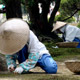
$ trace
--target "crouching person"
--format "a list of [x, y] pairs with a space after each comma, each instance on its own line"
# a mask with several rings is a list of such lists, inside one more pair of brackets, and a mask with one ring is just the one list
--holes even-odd
[[[31, 69], [33, 69], [36, 65], [36, 64], [42, 68], [45, 72], [51, 74], [55, 74], [57, 71], [57, 66], [56, 61], [54, 61], [49, 52], [46, 48], [45, 45], [40, 42], [36, 36], [29, 28], [27, 24], [27, 23], [22, 20], [17, 18], [13, 18], [13, 19], [8, 20], [3, 23], [0, 28], [0, 49], [1, 53], [6, 55], [6, 59], [8, 67], [8, 70], [12, 72], [21, 74], [22, 73], [25, 71], [27, 72]], [[18, 60], [19, 64], [17, 67], [16, 60]]]
[[79, 28], [76, 26], [69, 25], [69, 24], [64, 22], [58, 21], [57, 20], [56, 24], [55, 24], [53, 29], [52, 32], [54, 31], [55, 32], [58, 34], [61, 33], [63, 35], [62, 38], [64, 41], [65, 42], [78, 42], [79, 43], [76, 48], [80, 48], [80, 28]]

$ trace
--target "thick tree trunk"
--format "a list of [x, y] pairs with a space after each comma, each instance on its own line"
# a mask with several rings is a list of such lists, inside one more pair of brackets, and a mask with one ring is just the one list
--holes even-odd
[[[45, 0], [40, 0], [40, 2], [36, 2], [34, 5], [30, 5], [28, 4], [29, 3], [29, 0], [25, 0], [26, 1], [26, 4], [28, 6], [27, 8], [30, 16], [30, 21], [31, 21], [31, 24], [32, 26], [31, 26], [31, 29], [34, 29], [36, 33], [36, 34], [40, 35], [39, 34], [43, 34], [43, 35], [46, 35], [52, 37], [52, 38], [57, 38], [57, 36], [55, 34], [51, 32], [52, 28], [54, 27], [49, 23], [49, 21], [47, 17], [49, 12], [49, 7], [50, 7], [50, 0], [45, 1]], [[42, 13], [41, 14], [39, 13], [38, 3], [41, 3], [41, 7], [42, 7]], [[38, 0], [39, 1], [39, 0]]]
[[20, 0], [9, 0], [6, 4], [6, 17], [7, 19], [12, 18], [22, 18], [21, 5], [21, 4]]
[[55, 6], [53, 11], [49, 20], [49, 22], [51, 25], [52, 27], [55, 17], [56, 14], [59, 9], [61, 0], [56, 0], [55, 2]]

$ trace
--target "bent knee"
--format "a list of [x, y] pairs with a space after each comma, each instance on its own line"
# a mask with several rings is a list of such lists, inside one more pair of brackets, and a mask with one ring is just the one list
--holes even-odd
[[56, 64], [52, 66], [47, 66], [46, 71], [45, 69], [46, 73], [52, 74], [56, 74], [57, 72], [57, 68], [58, 70], [57, 64]]

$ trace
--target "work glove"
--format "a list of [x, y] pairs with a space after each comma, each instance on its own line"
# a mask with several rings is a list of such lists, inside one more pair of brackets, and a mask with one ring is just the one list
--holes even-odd
[[52, 48], [60, 48], [57, 46], [52, 46]]
[[25, 70], [20, 66], [18, 67], [14, 70], [14, 73], [22, 74], [21, 73]]
[[15, 68], [13, 64], [12, 64], [8, 66], [8, 70], [11, 72], [15, 70]]

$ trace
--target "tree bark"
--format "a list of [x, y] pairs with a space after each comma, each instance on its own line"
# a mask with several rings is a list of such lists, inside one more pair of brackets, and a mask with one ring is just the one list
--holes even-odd
[[[52, 0], [46, 0], [48, 1], [44, 0], [40, 0], [40, 2], [38, 1], [39, 0], [35, 1], [34, 5], [29, 5], [28, 2], [29, 4], [29, 0], [24, 0], [26, 1], [26, 5], [30, 16], [31, 28], [35, 30], [36, 34], [40, 35], [38, 34], [40, 34], [52, 37], [53, 39], [54, 37], [57, 38], [57, 36], [53, 33], [51, 31], [53, 27], [54, 26], [51, 26], [49, 22], [47, 17], [49, 12], [50, 2]], [[42, 13], [39, 13], [38, 3], [41, 3]]]
[[53, 11], [49, 20], [49, 22], [51, 25], [52, 27], [55, 17], [56, 14], [59, 9], [61, 0], [56, 0], [55, 2], [55, 6]]
[[12, 18], [22, 18], [21, 3], [20, 0], [8, 0], [8, 2], [6, 4], [6, 17], [7, 19]]

